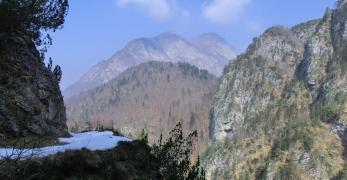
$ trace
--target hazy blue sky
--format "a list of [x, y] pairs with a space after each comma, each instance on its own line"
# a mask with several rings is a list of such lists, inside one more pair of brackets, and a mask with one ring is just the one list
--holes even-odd
[[333, 8], [335, 0], [87, 0], [70, 0], [70, 10], [63, 29], [52, 34], [53, 38], [53, 44], [50, 48], [47, 55], [53, 58], [54, 63], [61, 65], [63, 70], [63, 76], [61, 87], [63, 89], [77, 80], [93, 65], [102, 60], [108, 59], [114, 53], [125, 45], [129, 40], [140, 37], [151, 37], [163, 32], [173, 32], [186, 37], [192, 37], [207, 32], [214, 32], [225, 38], [239, 53], [243, 51], [251, 41], [253, 37], [257, 36], [267, 28], [273, 25], [279, 25], [290, 26], [308, 20], [321, 17], [328, 6]]

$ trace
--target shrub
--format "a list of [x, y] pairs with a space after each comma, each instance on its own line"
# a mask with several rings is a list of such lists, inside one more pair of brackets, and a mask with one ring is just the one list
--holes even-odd
[[86, 149], [75, 151], [69, 151], [48, 157], [40, 158], [34, 158], [23, 161], [8, 161], [2, 164], [0, 160], [0, 179], [52, 179], [106, 179], [104, 180], [113, 179], [158, 179], [156, 180], [162, 179], [159, 173], [158, 174], [159, 165], [155, 157], [150, 153], [151, 149], [145, 142], [136, 140], [132, 142], [120, 142], [116, 148], [105, 151], [90, 151]]
[[205, 179], [205, 174], [204, 170], [200, 166], [200, 162], [199, 158], [193, 166], [191, 160], [191, 156], [194, 150], [195, 142], [197, 139], [197, 132], [195, 131], [191, 133], [185, 138], [184, 138], [181, 125], [180, 123], [170, 132], [170, 136], [164, 143], [161, 135], [159, 142], [153, 146], [153, 152], [154, 156], [158, 159], [160, 166], [160, 174], [168, 180], [196, 180]]
[[347, 166], [345, 165], [343, 169], [334, 177], [333, 176], [332, 180], [342, 180], [347, 179]]
[[120, 179], [124, 180], [131, 179], [147, 179], [186, 180], [200, 180], [205, 179], [205, 172], [200, 166], [200, 162], [199, 157], [195, 163], [191, 162], [191, 156], [193, 151], [194, 143], [197, 137], [197, 131], [190, 133], [185, 139], [183, 136], [181, 124], [178, 124], [175, 129], [171, 131], [170, 136], [163, 144], [162, 137], [159, 143], [150, 148], [147, 143], [147, 133], [143, 130], [143, 138], [140, 140], [135, 140], [131, 142], [120, 142], [116, 148], [104, 151], [90, 151], [86, 149], [65, 152], [42, 158], [31, 158], [23, 161], [8, 159], [0, 160], [0, 179]]
[[310, 151], [313, 147], [314, 142], [313, 138], [310, 134], [306, 133], [305, 134], [304, 133], [302, 137], [303, 139], [303, 144], [304, 148], [306, 151]]
[[312, 133], [309, 129], [309, 124], [298, 122], [295, 120], [291, 120], [289, 124], [283, 129], [278, 130], [277, 134], [278, 134], [273, 144], [271, 152], [271, 156], [275, 158], [281, 155], [282, 155], [283, 151], [284, 151], [288, 150], [291, 146], [298, 142], [302, 144], [304, 150], [309, 151], [313, 148], [314, 141]]
[[321, 102], [317, 102], [319, 103], [314, 104], [311, 109], [311, 115], [310, 113], [311, 119], [318, 119], [324, 122], [332, 122], [338, 120], [341, 112], [341, 108], [334, 102], [324, 104]]
[[301, 179], [297, 172], [295, 165], [290, 159], [289, 162], [288, 162], [280, 168], [276, 175], [275, 179], [288, 180], [294, 180]]

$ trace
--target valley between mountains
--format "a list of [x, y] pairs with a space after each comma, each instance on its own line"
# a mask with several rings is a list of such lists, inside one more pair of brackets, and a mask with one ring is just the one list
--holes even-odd
[[[108, 59], [95, 65], [75, 83], [61, 92], [59, 86], [61, 71], [59, 66], [53, 68], [51, 64], [45, 65], [31, 37], [20, 31], [0, 31], [0, 137], [2, 141], [0, 151], [6, 153], [18, 139], [45, 139], [50, 151], [53, 143], [69, 143], [59, 145], [62, 149], [53, 151], [44, 156], [21, 161], [7, 160], [16, 166], [3, 166], [0, 158], [0, 175], [6, 179], [15, 174], [18, 180], [33, 173], [44, 179], [51, 176], [60, 179], [83, 179], [89, 177], [93, 179], [170, 179], [247, 180], [251, 179], [272, 180], [347, 180], [347, 0], [339, 0], [333, 9], [327, 8], [320, 18], [301, 23], [291, 27], [277, 26], [270, 27], [252, 41], [246, 50], [238, 55], [228, 42], [213, 32], [190, 38], [167, 32], [148, 38], [133, 39]], [[99, 148], [101, 143], [106, 148]], [[92, 142], [88, 149], [88, 141]]]

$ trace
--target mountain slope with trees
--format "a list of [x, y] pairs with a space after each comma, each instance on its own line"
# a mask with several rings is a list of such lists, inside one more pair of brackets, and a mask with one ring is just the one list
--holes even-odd
[[347, 24], [347, 0], [339, 0], [336, 9], [327, 9], [323, 18], [300, 24], [291, 28], [279, 27], [271, 27], [263, 34], [255, 39], [248, 49], [233, 62], [228, 65], [221, 81], [214, 105], [212, 122], [213, 138], [204, 156], [204, 163], [208, 171], [208, 178], [215, 179], [326, 179], [346, 177], [345, 165], [346, 139], [347, 86], [346, 59], [347, 36], [346, 32]]
[[182, 122], [184, 133], [197, 129], [199, 136], [199, 145], [202, 147], [207, 142], [210, 113], [210, 109], [213, 101], [213, 97], [217, 84], [217, 78], [209, 73], [187, 63], [180, 63], [158, 62], [153, 61], [130, 68], [106, 84], [75, 97], [70, 98], [66, 100], [68, 125], [72, 131], [81, 131], [87, 129], [99, 129], [106, 128], [115, 129], [126, 135], [133, 137], [137, 137], [143, 130], [148, 133], [150, 143], [156, 142], [162, 133], [166, 139], [168, 131], [179, 122]]

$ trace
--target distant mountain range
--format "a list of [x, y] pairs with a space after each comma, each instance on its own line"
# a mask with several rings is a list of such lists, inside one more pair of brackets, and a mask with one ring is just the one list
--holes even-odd
[[199, 36], [189, 39], [187, 39], [172, 33], [163, 33], [152, 38], [139, 38], [131, 41], [122, 49], [118, 51], [109, 59], [99, 63], [93, 67], [77, 82], [66, 89], [63, 94], [66, 98], [77, 95], [81, 92], [91, 89], [108, 82], [122, 72], [131, 67], [144, 62], [153, 61], [176, 62], [187, 62], [200, 68], [206, 69], [211, 73], [218, 76], [222, 74], [225, 65], [229, 63], [229, 61], [236, 57], [236, 52], [225, 40], [216, 34], [212, 33], [203, 34]]

